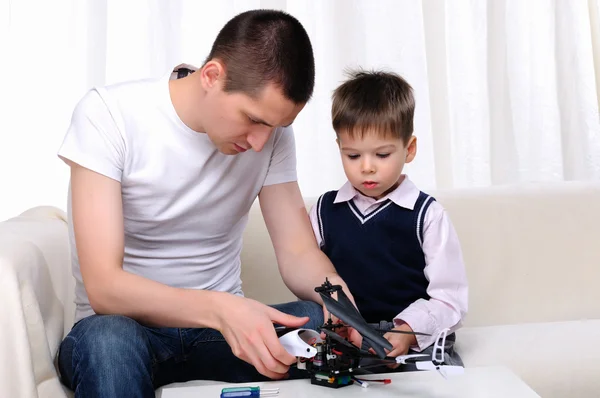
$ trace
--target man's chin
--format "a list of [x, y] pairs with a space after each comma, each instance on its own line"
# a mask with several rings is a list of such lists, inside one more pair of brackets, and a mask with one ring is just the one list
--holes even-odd
[[222, 154], [229, 155], [235, 155], [239, 154], [239, 152], [233, 148], [226, 146], [224, 147], [219, 147], [218, 149]]

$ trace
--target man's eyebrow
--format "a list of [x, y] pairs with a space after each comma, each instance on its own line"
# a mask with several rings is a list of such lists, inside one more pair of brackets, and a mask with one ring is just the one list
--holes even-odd
[[275, 127], [271, 124], [270, 124], [263, 120], [250, 114], [247, 116], [256, 122], [265, 125], [269, 127]]
[[[260, 123], [269, 127], [274, 127], [274, 126], [262, 120], [257, 118], [258, 119], [253, 119], [257, 122]], [[290, 122], [290, 123], [281, 127], [286, 128], [292, 125], [293, 123], [294, 122]]]
[[[249, 114], [247, 115], [256, 122], [267, 126], [270, 127], [274, 127], [273, 125], [257, 117], [256, 117]], [[288, 124], [281, 127], [287, 128], [293, 124], [293, 121]]]

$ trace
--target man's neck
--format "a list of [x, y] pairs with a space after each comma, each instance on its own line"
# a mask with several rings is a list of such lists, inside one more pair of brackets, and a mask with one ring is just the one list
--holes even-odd
[[201, 100], [202, 93], [196, 83], [194, 73], [184, 78], [169, 81], [169, 90], [172, 104], [177, 114], [184, 124], [185, 124], [191, 129], [197, 132], [206, 132], [200, 121], [202, 115], [198, 113], [202, 112]]

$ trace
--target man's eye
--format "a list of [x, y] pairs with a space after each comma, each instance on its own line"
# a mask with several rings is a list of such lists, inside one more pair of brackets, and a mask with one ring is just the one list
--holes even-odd
[[382, 158], [386, 158], [391, 154], [387, 153], [379, 153], [378, 152], [377, 157]]
[[347, 155], [349, 159], [354, 159], [352, 160], [359, 158], [360, 155], [356, 154], [351, 154]]

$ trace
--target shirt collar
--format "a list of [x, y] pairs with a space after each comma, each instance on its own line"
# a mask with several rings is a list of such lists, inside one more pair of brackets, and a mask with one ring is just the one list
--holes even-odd
[[382, 202], [389, 199], [397, 205], [408, 209], [413, 210], [420, 193], [419, 189], [415, 185], [409, 178], [407, 175], [403, 175], [404, 179], [397, 188], [379, 200], [365, 196], [353, 187], [348, 180], [339, 190], [335, 198], [334, 203], [346, 202], [354, 199], [360, 196], [361, 200], [366, 200], [372, 202], [372, 204]]

